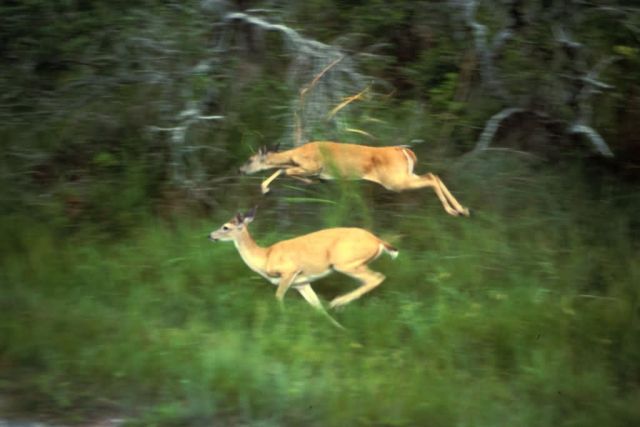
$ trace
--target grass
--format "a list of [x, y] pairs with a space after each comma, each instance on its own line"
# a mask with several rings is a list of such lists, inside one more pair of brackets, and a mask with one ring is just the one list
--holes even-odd
[[[471, 219], [450, 218], [441, 211], [434, 197], [398, 196], [399, 206], [376, 202], [377, 194], [341, 197], [341, 203], [379, 206], [378, 210], [363, 215], [378, 233], [402, 249], [398, 260], [381, 259], [372, 266], [388, 276], [382, 287], [334, 314], [349, 330], [343, 333], [312, 311], [296, 293], [288, 293], [284, 313], [275, 304], [274, 288], [243, 265], [232, 244], [210, 244], [203, 236], [228, 218], [221, 212], [211, 221], [182, 219], [173, 225], [151, 221], [123, 239], [111, 240], [86, 231], [63, 237], [43, 224], [16, 217], [3, 219], [0, 313], [0, 393], [10, 397], [10, 412], [74, 423], [106, 413], [123, 414], [130, 425], [181, 426], [189, 425], [424, 426], [632, 426], [640, 422], [640, 326], [638, 322], [640, 270], [634, 210], [638, 200], [604, 189], [595, 197], [588, 189], [556, 177], [526, 175], [516, 191], [505, 185], [483, 187], [467, 182], [471, 190], [460, 198], [477, 209]], [[252, 226], [257, 239], [264, 244], [320, 227], [306, 216], [285, 229], [275, 227], [274, 214], [266, 208]], [[353, 286], [350, 279], [332, 275], [315, 286], [325, 301]], [[338, 222], [334, 205], [316, 204], [326, 222]], [[331, 201], [329, 187], [312, 196]]]

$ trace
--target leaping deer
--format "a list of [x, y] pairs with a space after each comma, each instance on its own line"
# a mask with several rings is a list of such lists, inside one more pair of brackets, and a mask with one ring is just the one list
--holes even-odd
[[275, 243], [268, 247], [261, 247], [253, 239], [248, 229], [248, 224], [254, 220], [255, 208], [244, 214], [238, 214], [208, 236], [211, 241], [233, 241], [243, 261], [253, 270], [275, 285], [277, 285], [276, 298], [282, 302], [286, 292], [292, 286], [300, 293], [309, 304], [328, 317], [336, 326], [341, 327], [325, 310], [310, 283], [336, 271], [359, 280], [363, 284], [356, 289], [332, 300], [329, 308], [345, 305], [380, 285], [386, 276], [370, 269], [366, 266], [385, 252], [395, 259], [399, 251], [391, 245], [366, 230], [359, 228], [330, 228]]
[[264, 170], [279, 169], [261, 184], [262, 194], [269, 192], [269, 185], [282, 174], [311, 183], [310, 177], [318, 177], [322, 179], [334, 179], [339, 176], [348, 179], [360, 179], [375, 182], [392, 191], [399, 191], [429, 187], [433, 188], [447, 213], [454, 216], [462, 215], [469, 216], [469, 210], [461, 205], [449, 191], [438, 176], [431, 173], [417, 175], [413, 172], [417, 158], [414, 152], [405, 146], [383, 147], [374, 147], [317, 140], [286, 151], [279, 152], [262, 148], [239, 168], [241, 173], [250, 174]]

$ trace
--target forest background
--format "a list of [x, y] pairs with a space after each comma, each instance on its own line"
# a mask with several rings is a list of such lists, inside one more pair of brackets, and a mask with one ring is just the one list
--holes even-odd
[[[78, 424], [116, 417], [130, 425], [485, 426], [630, 426], [640, 424], [640, 189], [640, 6], [634, 2], [613, 0], [391, 1], [369, 0], [247, 1], [81, 1], [7, 0], [0, 8], [0, 417]], [[296, 295], [287, 295], [285, 312], [278, 310], [272, 287], [245, 267], [232, 244], [210, 244], [204, 237], [239, 210], [259, 205], [252, 231], [262, 245], [329, 226], [365, 226], [400, 248], [399, 259], [376, 261], [388, 280], [377, 290], [334, 314], [348, 331], [336, 330]], [[279, 143], [284, 148], [319, 139], [380, 146], [407, 144], [419, 155], [418, 172], [436, 172], [472, 214], [470, 218], [448, 217], [430, 190], [393, 194], [371, 183], [340, 181], [311, 185], [281, 178], [266, 197], [260, 194], [260, 176], [240, 176], [236, 169], [261, 146]], [[334, 274], [315, 286], [325, 301], [355, 284]]]

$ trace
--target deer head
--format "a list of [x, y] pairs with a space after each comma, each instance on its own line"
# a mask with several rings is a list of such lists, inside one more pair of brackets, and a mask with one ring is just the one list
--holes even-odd
[[274, 145], [276, 146], [270, 147], [264, 146], [259, 148], [258, 152], [249, 158], [247, 162], [240, 167], [240, 172], [244, 174], [250, 174], [264, 170], [269, 169], [273, 167], [269, 162], [269, 157], [270, 153], [278, 152], [279, 144]]
[[238, 237], [246, 225], [254, 220], [256, 209], [255, 207], [244, 214], [238, 213], [218, 229], [212, 232], [208, 236], [208, 238], [213, 241], [233, 241]]

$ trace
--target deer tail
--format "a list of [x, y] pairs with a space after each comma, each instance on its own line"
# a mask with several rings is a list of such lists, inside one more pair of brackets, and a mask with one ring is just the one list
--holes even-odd
[[395, 259], [399, 254], [399, 250], [387, 242], [381, 240], [381, 244], [383, 248], [384, 252], [385, 252], [393, 259]]

